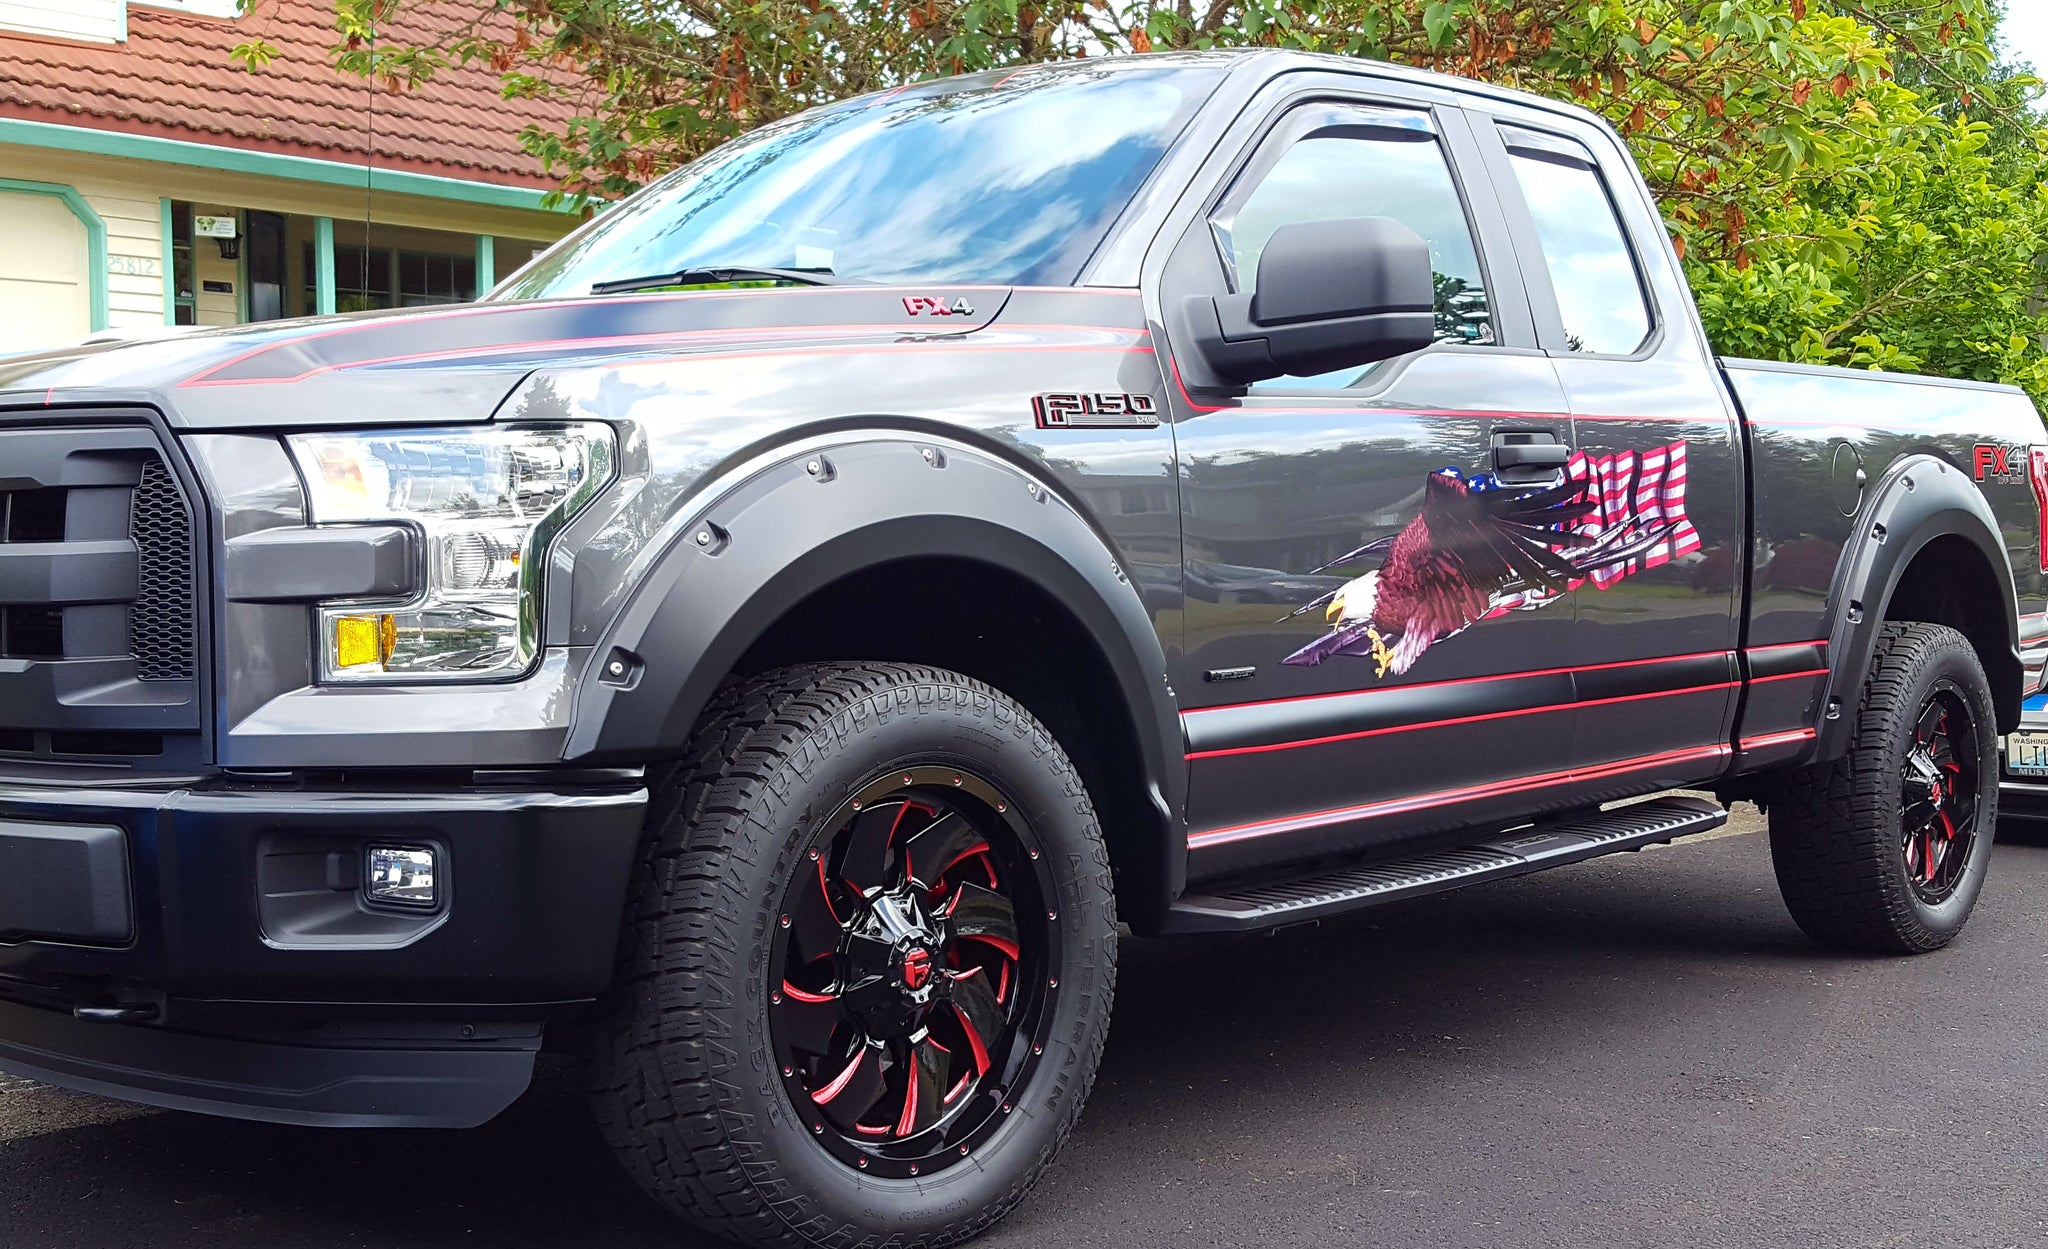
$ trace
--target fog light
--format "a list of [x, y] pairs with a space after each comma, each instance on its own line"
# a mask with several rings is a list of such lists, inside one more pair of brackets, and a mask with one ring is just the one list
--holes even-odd
[[437, 851], [421, 848], [372, 846], [368, 851], [364, 887], [366, 898], [371, 902], [425, 908], [435, 907], [439, 902], [438, 881], [440, 874]]

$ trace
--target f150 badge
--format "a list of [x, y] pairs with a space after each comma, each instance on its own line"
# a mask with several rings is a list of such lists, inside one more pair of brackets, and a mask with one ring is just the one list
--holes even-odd
[[1037, 395], [1032, 402], [1038, 428], [1150, 428], [1159, 425], [1158, 405], [1151, 396], [1144, 394], [1057, 392]]

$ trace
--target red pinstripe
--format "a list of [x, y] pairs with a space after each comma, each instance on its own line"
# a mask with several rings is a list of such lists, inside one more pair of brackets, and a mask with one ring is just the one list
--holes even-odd
[[1771, 733], [1743, 739], [1739, 743], [1739, 749], [1746, 751], [1810, 740], [1817, 737], [1817, 730], [1809, 727], [1800, 729]]
[[[1385, 692], [1430, 689], [1489, 682], [1678, 662], [1706, 658], [1731, 656], [1735, 652], [1722, 650], [1534, 670], [1513, 672], [1388, 687]], [[1312, 702], [1331, 699], [1364, 697], [1383, 692], [1379, 690], [1352, 690], [1246, 702], [1191, 709], [1180, 713], [1185, 717], [1248, 708]]]

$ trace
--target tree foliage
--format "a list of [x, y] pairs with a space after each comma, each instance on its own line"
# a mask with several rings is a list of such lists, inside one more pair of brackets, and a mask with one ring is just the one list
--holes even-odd
[[[455, 63], [485, 63], [500, 73], [507, 95], [568, 100], [575, 120], [558, 130], [530, 129], [522, 138], [576, 200], [616, 197], [742, 131], [822, 102], [940, 74], [1082, 55], [1238, 46], [1283, 46], [1380, 58], [1501, 83], [1580, 103], [1606, 116], [1625, 136], [1659, 198], [1717, 349], [1730, 354], [1907, 369], [2018, 382], [2048, 400], [2048, 319], [2040, 311], [2038, 258], [2048, 251], [2048, 138], [2034, 113], [2035, 79], [1993, 58], [1997, 0], [336, 0], [337, 65], [401, 89]], [[401, 12], [433, 8], [447, 33], [428, 42], [378, 37]], [[254, 42], [239, 51], [253, 67], [272, 51]]]

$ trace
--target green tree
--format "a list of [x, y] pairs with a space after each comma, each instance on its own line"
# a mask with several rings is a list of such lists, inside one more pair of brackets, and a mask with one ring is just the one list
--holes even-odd
[[[522, 138], [576, 200], [617, 197], [735, 134], [818, 103], [939, 74], [1102, 53], [1241, 46], [1285, 46], [1379, 58], [1480, 78], [1578, 102], [1606, 116], [1623, 133], [1657, 194], [1719, 351], [2017, 381], [2048, 400], [2048, 322], [2037, 309], [2038, 257], [2048, 250], [2048, 142], [2033, 112], [2036, 80], [1993, 59], [1994, 0], [1319, 0], [337, 0], [337, 65], [402, 89], [453, 63], [484, 62], [500, 72], [507, 95], [569, 100], [576, 116], [561, 130], [530, 128]], [[275, 51], [254, 40], [237, 53], [254, 68]], [[431, 12], [432, 38], [403, 37]]]

